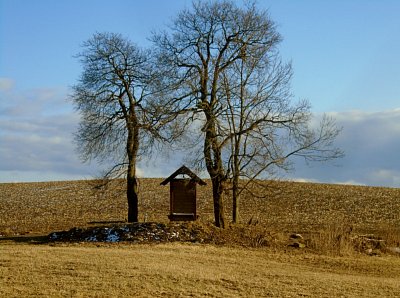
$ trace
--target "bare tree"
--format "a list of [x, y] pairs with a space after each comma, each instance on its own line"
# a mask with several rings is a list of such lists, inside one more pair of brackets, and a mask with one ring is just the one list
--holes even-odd
[[79, 81], [73, 88], [72, 100], [81, 116], [80, 126], [76, 136], [79, 151], [84, 161], [95, 159], [111, 165], [105, 174], [105, 178], [125, 176], [127, 184], [128, 222], [138, 222], [138, 186], [136, 168], [137, 160], [143, 153], [148, 155], [155, 140], [167, 140], [166, 134], [164, 134], [167, 123], [169, 104], [163, 101], [163, 97], [155, 87], [160, 79], [151, 60], [149, 52], [141, 49], [120, 35], [111, 33], [98, 33], [84, 43], [82, 52], [78, 55], [83, 67], [83, 71]]
[[[202, 121], [202, 125], [200, 131], [203, 137], [203, 156], [205, 165], [212, 182], [215, 224], [220, 227], [225, 226], [223, 195], [229, 180], [233, 178], [235, 211], [234, 220], [237, 220], [238, 181], [240, 177], [253, 179], [274, 165], [284, 166], [287, 158], [295, 154], [310, 157], [317, 157], [316, 152], [324, 153], [324, 149], [318, 146], [331, 145], [338, 131], [332, 122], [324, 122], [317, 134], [308, 128], [310, 117], [309, 107], [307, 103], [292, 104], [289, 89], [290, 78], [292, 74], [291, 65], [281, 63], [277, 49], [281, 38], [266, 11], [261, 11], [252, 3], [240, 7], [232, 1], [198, 1], [193, 3], [193, 8], [184, 10], [176, 17], [169, 32], [154, 35], [153, 39], [159, 55], [159, 65], [171, 70], [170, 85], [176, 87], [176, 97], [185, 102], [191, 113], [189, 119]], [[335, 157], [335, 149], [327, 148], [330, 154], [320, 156], [326, 158]]]
[[289, 86], [292, 73], [291, 65], [282, 63], [278, 55], [276, 47], [260, 48], [248, 47], [246, 55], [243, 59], [235, 61], [231, 68], [223, 74], [221, 99], [225, 102], [226, 108], [219, 118], [221, 130], [222, 145], [230, 144], [225, 148], [227, 175], [231, 182], [233, 207], [232, 222], [238, 221], [240, 195], [244, 190], [249, 191], [254, 188], [252, 184], [259, 182], [256, 178], [265, 177], [266, 172], [270, 177], [279, 169], [287, 170], [291, 169], [291, 157], [300, 156], [309, 161], [324, 161], [337, 158], [342, 156], [342, 151], [338, 148], [334, 147], [333, 142], [340, 131], [333, 120], [325, 116], [317, 128], [310, 128], [311, 113], [309, 104], [304, 100], [293, 104]]

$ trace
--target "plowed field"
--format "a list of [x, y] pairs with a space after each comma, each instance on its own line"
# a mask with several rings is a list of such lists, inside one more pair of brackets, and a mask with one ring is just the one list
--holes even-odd
[[[264, 198], [256, 198], [250, 195], [242, 195], [240, 203], [240, 218], [242, 223], [247, 223], [250, 219], [276, 230], [296, 232], [315, 230], [339, 222], [351, 225], [361, 233], [373, 233], [389, 227], [400, 227], [400, 189], [373, 187], [303, 183], [285, 182], [268, 182], [268, 187], [263, 194]], [[126, 221], [127, 206], [123, 183], [117, 182], [105, 192], [96, 191], [94, 181], [66, 181], [62, 182], [26, 183], [8, 183], [0, 184], [0, 235], [46, 234], [53, 231], [64, 230], [74, 227]], [[169, 186], [160, 186], [161, 179], [140, 179], [139, 221], [168, 222], [169, 206]], [[205, 222], [213, 221], [212, 200], [210, 182], [208, 186], [197, 186], [199, 220]], [[227, 221], [231, 218], [230, 201], [225, 204]]]

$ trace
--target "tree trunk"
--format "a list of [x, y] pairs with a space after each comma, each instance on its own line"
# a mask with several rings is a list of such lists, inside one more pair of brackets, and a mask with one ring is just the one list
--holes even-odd
[[222, 178], [218, 175], [211, 179], [212, 180], [213, 196], [214, 210], [215, 224], [216, 226], [221, 228], [225, 228], [224, 207], [223, 203], [224, 183]]
[[136, 174], [136, 164], [137, 156], [139, 145], [139, 128], [137, 127], [136, 116], [132, 113], [129, 120], [128, 127], [127, 152], [129, 164], [128, 163], [127, 180], [127, 190], [128, 212], [128, 222], [138, 222], [138, 186]]
[[239, 219], [239, 199], [240, 199], [238, 175], [234, 175], [233, 177], [232, 194], [232, 198], [233, 202], [232, 207], [232, 221], [233, 223], [237, 223]]
[[[224, 228], [225, 226], [224, 214], [223, 197], [225, 177], [223, 172], [222, 165], [222, 161], [221, 154], [218, 147], [215, 144], [216, 140], [209, 136], [213, 135], [210, 131], [211, 129], [209, 128], [206, 133], [204, 151], [206, 167], [211, 179], [212, 183], [213, 201], [214, 207], [214, 211], [215, 225], [218, 227]], [[214, 146], [210, 145], [214, 142]]]
[[233, 177], [232, 186], [232, 221], [233, 223], [237, 223], [239, 219], [239, 200], [240, 196], [239, 183], [239, 178], [240, 166], [239, 162], [240, 140], [241, 140], [240, 136], [236, 136], [234, 140], [235, 140], [234, 146], [233, 161], [232, 173]]
[[128, 169], [127, 182], [127, 190], [128, 212], [128, 222], [138, 222], [138, 188], [137, 179], [135, 173], [136, 172], [129, 169], [129, 168], [133, 167], [134, 168], [136, 166], [132, 165], [134, 166], [129, 165]]
[[215, 225], [218, 227], [224, 228], [225, 226], [224, 214], [223, 197], [225, 177], [223, 170], [222, 162], [222, 158], [220, 149], [218, 145], [215, 130], [215, 126], [212, 117], [210, 117], [210, 114], [205, 113], [208, 121], [208, 125], [205, 136], [204, 145], [204, 154], [206, 167], [211, 179], [212, 183]]

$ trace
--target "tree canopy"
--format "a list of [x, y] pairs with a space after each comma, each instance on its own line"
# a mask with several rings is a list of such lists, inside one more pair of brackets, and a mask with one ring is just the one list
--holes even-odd
[[79, 82], [74, 86], [71, 98], [82, 117], [76, 139], [82, 158], [86, 161], [93, 159], [111, 162], [111, 167], [104, 176], [113, 178], [123, 175], [127, 178], [128, 222], [138, 222], [138, 191], [136, 169], [137, 160], [142, 154], [148, 155], [155, 141], [168, 141], [171, 137], [171, 132], [168, 128], [171, 118], [169, 112], [173, 110], [171, 104], [164, 100], [163, 91], [157, 88], [161, 77], [157, 71], [150, 52], [142, 49], [117, 33], [97, 33], [83, 44], [84, 51], [78, 55], [83, 67], [83, 71]]
[[154, 35], [153, 40], [159, 54], [159, 63], [173, 70], [170, 83], [176, 87], [177, 93], [191, 110], [186, 110], [191, 114], [190, 119], [200, 120], [202, 124], [197, 132], [203, 139], [203, 160], [212, 182], [213, 189], [214, 211], [216, 225], [223, 227], [225, 223], [224, 215], [223, 196], [227, 189], [233, 189], [234, 221], [237, 221], [237, 200], [240, 192], [238, 180], [243, 177], [250, 182], [275, 166], [288, 169], [289, 157], [293, 155], [301, 156], [309, 160], [326, 160], [339, 157], [342, 152], [333, 146], [333, 142], [339, 131], [334, 122], [325, 118], [317, 129], [310, 129], [310, 106], [306, 101], [294, 102], [290, 89], [292, 70], [291, 64], [282, 62], [278, 50], [278, 46], [282, 39], [268, 13], [259, 9], [252, 3], [240, 7], [232, 1], [216, 1], [208, 2], [196, 1], [192, 8], [183, 10], [175, 19], [169, 31]]
[[201, 153], [196, 160], [205, 167], [210, 177], [212, 186], [215, 225], [225, 227], [224, 195], [231, 190], [233, 209], [233, 221], [238, 222], [240, 193], [251, 190], [250, 185], [280, 169], [287, 170], [291, 169], [291, 157], [299, 156], [309, 161], [325, 161], [343, 156], [341, 150], [334, 146], [334, 141], [340, 131], [333, 120], [325, 116], [317, 126], [311, 126], [312, 117], [310, 105], [306, 100], [295, 101], [290, 86], [293, 71], [290, 63], [285, 63], [279, 55], [279, 46], [282, 38], [267, 11], [260, 10], [255, 3], [247, 2], [241, 5], [229, 0], [219, 1], [195, 1], [191, 8], [183, 10], [176, 16], [168, 30], [152, 35], [153, 46], [150, 51], [141, 49], [118, 34], [106, 33], [97, 33], [84, 44], [84, 50], [80, 55], [83, 71], [81, 78], [73, 90], [72, 99], [83, 118], [76, 138], [84, 160], [96, 159], [103, 160], [111, 157], [117, 159], [108, 174], [119, 173], [121, 169], [126, 169], [128, 206], [128, 221], [137, 221], [137, 201], [138, 195], [136, 171], [137, 160], [143, 153], [149, 155], [155, 142], [172, 140], [186, 131], [201, 142]]

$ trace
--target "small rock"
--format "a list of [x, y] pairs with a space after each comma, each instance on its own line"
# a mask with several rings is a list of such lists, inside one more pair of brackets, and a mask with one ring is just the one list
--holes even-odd
[[297, 233], [294, 233], [290, 235], [290, 239], [301, 239], [302, 241], [303, 237], [302, 235]]
[[299, 242], [295, 242], [289, 245], [290, 247], [299, 248], [304, 248], [306, 247], [305, 244]]

